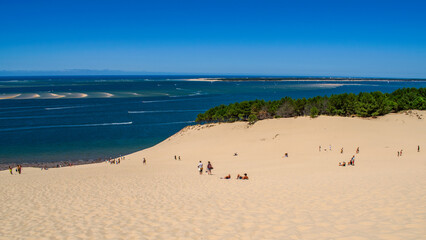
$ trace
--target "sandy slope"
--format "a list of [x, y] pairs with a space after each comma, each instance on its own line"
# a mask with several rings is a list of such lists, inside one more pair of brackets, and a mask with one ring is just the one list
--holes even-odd
[[[0, 239], [426, 239], [426, 111], [418, 112], [422, 119], [415, 114], [393, 114], [376, 119], [328, 117], [266, 120], [249, 127], [244, 123], [239, 123], [189, 127], [154, 147], [128, 156], [120, 165], [110, 165], [105, 163], [47, 170], [23, 168], [23, 175], [10, 176], [8, 171], [0, 172], [1, 191], [0, 196]], [[198, 175], [196, 166], [199, 160], [213, 162], [214, 176]], [[356, 156], [355, 167], [338, 167], [338, 161], [348, 161], [359, 145], [361, 151]], [[236, 173], [248, 173], [250, 181], [235, 180]], [[219, 179], [229, 173], [233, 176], [231, 180]], [[174, 161], [174, 155], [181, 155], [182, 161]], [[397, 151], [403, 149], [403, 157], [397, 157]], [[148, 162], [146, 166], [141, 163], [144, 156]], [[417, 153], [417, 144], [424, 148]], [[286, 151], [290, 154], [288, 158], [282, 157]], [[340, 147], [344, 147], [344, 154], [340, 153]]]

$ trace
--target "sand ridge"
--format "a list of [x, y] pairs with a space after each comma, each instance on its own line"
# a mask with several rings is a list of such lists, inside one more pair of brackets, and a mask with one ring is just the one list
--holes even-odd
[[[391, 114], [375, 119], [346, 118], [321, 116], [315, 119], [304, 117], [293, 119], [276, 119], [260, 121], [251, 126], [246, 123], [214, 124], [187, 127], [156, 146], [127, 156], [118, 166], [104, 163], [46, 170], [23, 168], [23, 174], [10, 176], [8, 171], [0, 172], [1, 187], [0, 198], [0, 239], [258, 239], [422, 239], [426, 237], [426, 191], [424, 187], [426, 183], [426, 126], [426, 111], [414, 111], [410, 113]], [[213, 175], [198, 175], [197, 164], [200, 160], [206, 165], [208, 160], [214, 165]], [[356, 156], [355, 166], [338, 167], [338, 162], [349, 161], [352, 155]], [[249, 181], [235, 180], [236, 174], [246, 173], [250, 176]], [[232, 180], [219, 179], [230, 173]], [[402, 149], [404, 154], [399, 158], [396, 153]], [[146, 165], [141, 164], [144, 157], [148, 160]], [[174, 159], [174, 155], [181, 156], [181, 161]], [[417, 153], [417, 145], [424, 147]], [[361, 153], [354, 154], [358, 146]]]

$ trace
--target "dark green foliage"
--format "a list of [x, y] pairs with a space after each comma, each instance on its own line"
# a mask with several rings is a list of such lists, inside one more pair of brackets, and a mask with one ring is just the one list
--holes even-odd
[[364, 93], [364, 92], [357, 94], [347, 93], [322, 97], [319, 96], [311, 98], [293, 99], [289, 97], [282, 98], [281, 100], [273, 101], [256, 100], [217, 106], [203, 113], [198, 114], [196, 122], [222, 122], [245, 121], [253, 123], [258, 120], [283, 117], [286, 118], [290, 117], [305, 116], [317, 117], [319, 115], [332, 115], [347, 116], [372, 117], [384, 115], [388, 113], [411, 109], [426, 110], [426, 88], [403, 88], [395, 91], [389, 94], [384, 94], [380, 92]]
[[254, 124], [258, 119], [255, 114], [251, 114], [250, 116], [249, 114], [248, 120], [250, 124]]
[[311, 118], [314, 118], [318, 116], [319, 112], [319, 111], [315, 106], [310, 109], [310, 114]]

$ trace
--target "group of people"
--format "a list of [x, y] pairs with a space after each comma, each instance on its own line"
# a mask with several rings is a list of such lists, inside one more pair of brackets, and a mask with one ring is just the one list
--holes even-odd
[[[238, 174], [236, 178], [238, 180], [247, 180], [249, 179], [247, 175], [247, 173], [243, 173], [245, 174], [243, 175]], [[220, 179], [231, 179], [231, 175], [229, 174], [223, 178]]]
[[[345, 165], [351, 166], [349, 165], [354, 166], [355, 164], [355, 156], [354, 154], [348, 163], [347, 164], [344, 160], [343, 162], [339, 162], [339, 166], [347, 166]], [[359, 146], [358, 148], [357, 146], [356, 153], [357, 154], [359, 154], [360, 150]], [[341, 149], [341, 154], [343, 154], [343, 146]]]
[[[207, 167], [207, 171], [205, 171], [209, 174], [207, 175], [212, 175], [212, 172], [211, 172], [213, 169], [213, 167], [210, 161], [208, 161]], [[197, 167], [198, 167], [199, 174], [202, 175], [203, 173], [203, 165], [202, 161], [199, 161], [199, 163]]]
[[[397, 155], [398, 157], [402, 156], [403, 150], [402, 149], [399, 151], [397, 151]], [[420, 152], [420, 145], [418, 145], [417, 150], [417, 152]]]
[[[355, 162], [355, 155], [353, 155], [353, 156], [349, 162], [347, 163], [348, 167], [350, 165], [354, 166]], [[346, 162], [344, 160], [343, 162], [339, 162], [339, 166], [346, 166]]]
[[[207, 168], [206, 173], [207, 171], [208, 175], [212, 175], [213, 166], [212, 165], [210, 161], [209, 160], [207, 164]], [[202, 175], [203, 173], [204, 166], [202, 162], [203, 161], [199, 161], [197, 168], [198, 167], [199, 174]], [[243, 173], [245, 174], [243, 175], [238, 174], [236, 179], [247, 180], [249, 179], [247, 175], [247, 173]], [[231, 179], [231, 175], [229, 173], [228, 175], [220, 179]]]
[[120, 157], [118, 158], [111, 159], [113, 158], [111, 158], [107, 160], [108, 163], [113, 164], [120, 164], [123, 159], [124, 161], [125, 157]]
[[[22, 165], [20, 165], [18, 164], [15, 170], [17, 172], [20, 174], [21, 174], [22, 170]], [[9, 167], [9, 171], [12, 176], [13, 174], [13, 169], [10, 165]]]

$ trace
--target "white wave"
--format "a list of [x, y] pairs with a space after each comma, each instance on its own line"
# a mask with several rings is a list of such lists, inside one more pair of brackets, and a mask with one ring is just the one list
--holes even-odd
[[115, 95], [110, 93], [104, 92], [100, 94], [104, 94], [102, 95], [107, 98], [112, 97]]
[[90, 127], [105, 126], [124, 125], [129, 125], [134, 123], [132, 122], [121, 122], [119, 123], [107, 123], [91, 124], [87, 124], [67, 125], [58, 125], [42, 126], [24, 127], [10, 128], [0, 129], [0, 132], [11, 131], [27, 130], [38, 129], [60, 128], [64, 128], [81, 127]]
[[182, 112], [203, 112], [207, 110], [159, 110], [157, 111], [128, 111], [129, 114], [136, 114], [153, 113], [165, 113]]
[[167, 125], [180, 124], [184, 124], [193, 123], [196, 121], [178, 121], [180, 122], [176, 122], [160, 123], [154, 123], [149, 125]]
[[193, 81], [208, 82], [213, 82], [220, 81], [220, 79], [218, 78], [196, 78], [192, 79], [177, 79], [175, 80], [182, 81]]
[[36, 93], [24, 93], [19, 96], [14, 98], [15, 99], [29, 99], [40, 98], [40, 95]]
[[78, 116], [76, 115], [38, 115], [36, 116], [24, 116], [8, 117], [0, 117], [0, 120], [19, 119], [31, 119], [48, 118], [54, 118], [63, 117]]
[[184, 101], [193, 100], [191, 99], [175, 99], [171, 100], [156, 100], [146, 101], [142, 101], [142, 103], [151, 103], [166, 102], [171, 102], [180, 101]]
[[12, 99], [20, 96], [22, 94], [2, 94], [1, 96], [0, 94], [0, 98], [1, 100], [6, 99]]
[[20, 110], [4, 111], [0, 112], [0, 114], [7, 114], [14, 113], [29, 112], [40, 111], [40, 109], [28, 109], [24, 110]]
[[45, 108], [45, 110], [59, 110], [66, 109], [81, 108], [87, 107], [90, 105], [82, 105], [80, 106], [73, 106], [57, 107], [53, 107]]
[[66, 95], [51, 93], [41, 93], [41, 98], [44, 99], [51, 99], [60, 98], [64, 98], [65, 96]]
[[200, 92], [202, 91], [197, 91], [197, 92], [187, 95], [190, 96], [196, 96], [207, 95], [207, 94]]
[[0, 108], [0, 110], [16, 109], [21, 109], [36, 108], [43, 108], [47, 106], [26, 106], [24, 107], [12, 107]]
[[89, 95], [85, 93], [63, 93], [66, 97], [67, 98], [85, 98]]
[[35, 81], [27, 80], [3, 80], [5, 81], [0, 81], [0, 82], [5, 83], [20, 83], [29, 82], [33, 82]]

